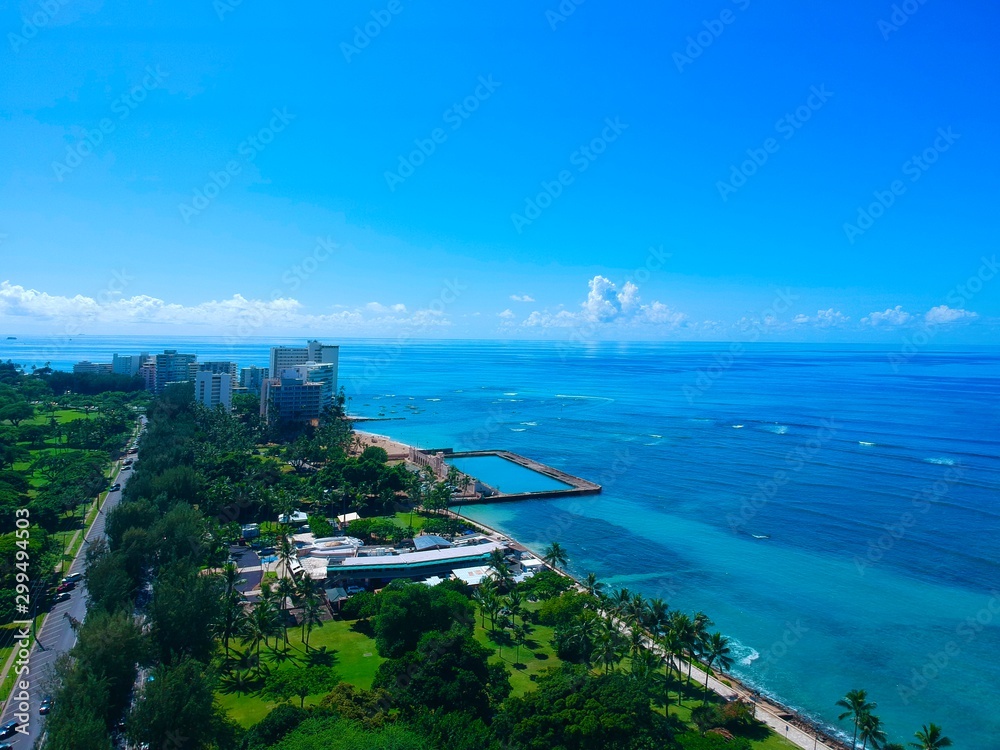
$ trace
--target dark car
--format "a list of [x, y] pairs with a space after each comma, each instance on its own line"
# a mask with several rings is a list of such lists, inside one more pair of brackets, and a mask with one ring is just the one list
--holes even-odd
[[121, 485], [118, 483], [116, 483], [110, 487], [108, 491], [111, 492], [119, 491], [121, 489]]
[[0, 750], [11, 750], [15, 749], [13, 744], [4, 742], [5, 743], [0, 743]]
[[75, 588], [75, 583], [71, 582], [66, 582], [59, 585], [56, 589], [57, 593], [61, 593], [70, 591]]
[[52, 699], [49, 697], [45, 697], [41, 702], [38, 709], [38, 713], [41, 715], [46, 715], [51, 711], [52, 703]]
[[19, 722], [15, 721], [10, 721], [0, 726], [0, 738], [7, 738], [11, 736], [15, 733], [16, 729], [19, 725]]

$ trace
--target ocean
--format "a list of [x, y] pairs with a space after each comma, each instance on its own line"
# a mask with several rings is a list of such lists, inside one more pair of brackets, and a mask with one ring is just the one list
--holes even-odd
[[[1000, 748], [1000, 463], [1000, 348], [959, 348], [900, 353], [872, 346], [680, 344], [342, 340], [341, 345], [340, 376], [353, 414], [387, 419], [363, 427], [424, 448], [507, 449], [604, 485], [601, 496], [461, 508], [461, 512], [504, 531], [537, 551], [556, 540], [568, 550], [572, 574], [596, 573], [610, 588], [625, 587], [689, 612], [705, 611], [733, 642], [735, 675], [820, 723], [839, 727], [835, 702], [852, 688], [866, 688], [895, 741], [908, 742], [922, 723], [938, 722], [959, 748]], [[209, 358], [266, 366], [269, 345], [292, 340], [81, 336], [59, 340], [31, 338], [0, 342], [0, 359], [68, 369], [77, 360], [110, 361], [110, 355], [175, 348]]]

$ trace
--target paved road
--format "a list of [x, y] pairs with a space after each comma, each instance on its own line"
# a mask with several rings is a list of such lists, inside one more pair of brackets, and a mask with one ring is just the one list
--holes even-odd
[[[37, 713], [38, 706], [46, 693], [46, 685], [58, 656], [68, 651], [76, 643], [76, 633], [71, 626], [69, 616], [82, 623], [86, 614], [86, 591], [84, 583], [80, 581], [72, 592], [70, 600], [55, 604], [43, 623], [31, 652], [30, 661], [29, 717], [26, 734], [19, 733], [3, 741], [13, 743], [17, 750], [29, 750], [42, 733], [44, 718]], [[109, 493], [100, 512], [88, 531], [81, 549], [73, 561], [67, 574], [84, 572], [86, 551], [90, 543], [105, 537], [105, 514], [115, 507], [121, 499], [121, 491]], [[11, 699], [5, 707], [0, 718], [0, 725], [16, 719], [18, 701]], [[131, 469], [120, 469], [113, 482], [125, 485], [131, 474]], [[15, 689], [11, 696], [17, 695], [19, 691]]]

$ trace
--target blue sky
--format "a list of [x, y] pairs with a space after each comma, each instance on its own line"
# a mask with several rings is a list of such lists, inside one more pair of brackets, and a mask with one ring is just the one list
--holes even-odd
[[683, 3], [358, 2], [275, 4], [232, 0], [135, 3], [53, 0], [0, 3], [0, 327], [11, 333], [61, 333], [70, 319], [92, 333], [206, 333], [240, 325], [252, 334], [457, 336], [699, 340], [896, 341], [930, 325], [938, 342], [995, 342], [1000, 313], [997, 276], [998, 64], [993, 37], [1000, 9], [986, 0], [835, 3], [797, 7], [746, 0]]

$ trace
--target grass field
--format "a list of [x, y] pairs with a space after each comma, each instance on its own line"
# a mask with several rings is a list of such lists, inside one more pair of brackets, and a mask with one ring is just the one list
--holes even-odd
[[[310, 648], [317, 649], [325, 646], [328, 651], [336, 651], [337, 659], [334, 666], [342, 680], [361, 688], [370, 689], [377, 668], [384, 660], [376, 653], [374, 641], [367, 636], [353, 629], [354, 622], [335, 620], [324, 622], [322, 627], [314, 629], [310, 637]], [[255, 694], [241, 695], [217, 692], [217, 700], [229, 713], [232, 718], [245, 727], [249, 727], [262, 719], [276, 704]], [[288, 632], [290, 647], [296, 658], [301, 658], [305, 651], [299, 628], [290, 628]], [[295, 668], [293, 664], [278, 667], [272, 662], [270, 650], [262, 648], [262, 661], [275, 669]], [[307, 697], [305, 703], [310, 706], [318, 702], [324, 693]]]

